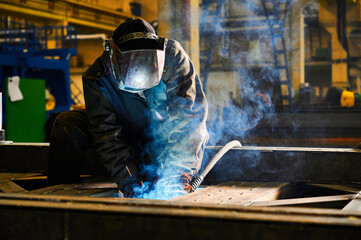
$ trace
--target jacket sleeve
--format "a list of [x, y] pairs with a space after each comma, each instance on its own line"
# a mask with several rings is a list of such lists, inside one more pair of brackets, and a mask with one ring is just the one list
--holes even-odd
[[137, 181], [138, 174], [138, 170], [133, 160], [134, 152], [132, 148], [123, 140], [118, 136], [121, 136], [122, 128], [106, 96], [101, 91], [97, 82], [103, 77], [104, 71], [103, 63], [107, 56], [105, 52], [84, 72], [82, 77], [85, 103], [90, 126], [90, 130], [93, 136], [95, 149], [107, 170], [113, 179], [118, 185], [119, 189], [123, 191], [126, 186]]
[[208, 104], [199, 78], [190, 59], [179, 43], [173, 40], [169, 40], [170, 47], [167, 47], [166, 67], [163, 79], [167, 87], [168, 119], [166, 128], [168, 133], [167, 136], [167, 146], [160, 156], [161, 160], [166, 162], [165, 164], [170, 164], [170, 167], [175, 166], [192, 175], [193, 175], [200, 169], [202, 161], [205, 146], [209, 137], [206, 127], [206, 120], [208, 112]]

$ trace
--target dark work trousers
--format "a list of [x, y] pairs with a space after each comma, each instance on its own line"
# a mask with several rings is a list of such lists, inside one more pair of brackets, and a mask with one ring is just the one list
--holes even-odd
[[88, 174], [97, 175], [106, 175], [106, 171], [96, 154], [93, 147], [93, 139], [89, 130], [89, 122], [86, 114], [86, 110], [71, 110], [59, 114], [55, 120], [52, 128], [50, 140], [50, 146], [48, 160], [48, 186], [52, 185], [66, 183], [72, 183], [79, 182], [81, 172], [86, 168]]

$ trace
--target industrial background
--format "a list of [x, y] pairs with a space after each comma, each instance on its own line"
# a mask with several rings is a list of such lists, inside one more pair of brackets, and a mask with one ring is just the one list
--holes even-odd
[[[0, 232], [7, 239], [25, 239], [31, 235], [35, 239], [113, 239], [118, 236], [134, 238], [175, 239], [185, 238], [236, 239], [318, 239], [322, 238], [343, 239], [359, 236], [361, 229], [361, 174], [361, 97], [361, 2], [357, 0], [146, 0], [0, 0]], [[211, 136], [206, 151], [206, 162], [223, 145], [234, 139], [239, 140], [243, 146], [232, 150], [215, 167], [204, 181], [204, 187], [193, 193], [172, 200], [114, 199], [115, 184], [103, 179], [93, 179], [84, 171], [84, 183], [46, 187], [46, 178], [48, 142], [52, 123], [57, 115], [66, 110], [84, 108], [82, 74], [104, 50], [104, 42], [118, 25], [130, 17], [140, 17], [151, 23], [159, 35], [179, 41], [190, 57], [201, 79], [209, 104], [208, 128]]]

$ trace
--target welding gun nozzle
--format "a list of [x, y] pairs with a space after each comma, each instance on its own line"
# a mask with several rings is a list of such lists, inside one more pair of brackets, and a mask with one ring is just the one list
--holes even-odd
[[203, 181], [203, 179], [204, 179], [202, 175], [200, 175], [192, 179], [191, 183], [190, 181], [190, 185], [192, 188], [192, 192], [194, 192], [200, 185]]

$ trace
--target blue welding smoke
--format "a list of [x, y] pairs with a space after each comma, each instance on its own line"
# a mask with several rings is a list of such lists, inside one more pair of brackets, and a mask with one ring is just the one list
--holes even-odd
[[[209, 145], [223, 145], [233, 139], [243, 141], [247, 136], [260, 122], [269, 120], [276, 121], [274, 104], [277, 100], [276, 95], [280, 93], [277, 84], [277, 75], [274, 58], [270, 32], [270, 24], [285, 26], [279, 22], [287, 19], [291, 13], [292, 5], [299, 4], [299, 1], [288, 1], [289, 3], [282, 11], [282, 16], [276, 17], [266, 17], [265, 11], [262, 4], [271, 5], [277, 1], [248, 0], [244, 1], [220, 1], [204, 1], [205, 3], [214, 2], [207, 7], [202, 9], [203, 13], [200, 20], [201, 42], [203, 49], [213, 45], [210, 55], [213, 59], [207, 63], [212, 67], [205, 72], [206, 66], [202, 65], [201, 70], [201, 78], [207, 76], [208, 80], [207, 86], [204, 86], [209, 106], [209, 115], [207, 126], [210, 136]], [[167, 164], [167, 157], [162, 157], [162, 163], [158, 162], [152, 167], [143, 169], [144, 172], [151, 172], [159, 177], [156, 181], [145, 182], [142, 186], [135, 188], [135, 197], [151, 199], [171, 199], [185, 194], [179, 176], [179, 170], [172, 167], [172, 164]], [[253, 155], [248, 157], [246, 165], [257, 165], [257, 156]], [[218, 2], [221, 7], [219, 18], [215, 17]], [[285, 27], [284, 32], [287, 39], [289, 29]], [[165, 131], [159, 135], [165, 134], [161, 138], [165, 138], [169, 133]], [[211, 156], [205, 156], [203, 161], [207, 162]], [[173, 32], [182, 32], [182, 29], [173, 29]], [[288, 50], [291, 50], [294, 43], [288, 45]], [[241, 166], [237, 170], [242, 174]], [[156, 144], [151, 147], [155, 151]], [[214, 45], [209, 43], [214, 39]]]
[[[226, 72], [228, 72], [228, 77], [215, 77], [216, 73], [210, 72], [202, 75], [209, 75], [206, 88], [208, 99], [209, 97], [210, 111], [209, 128], [211, 136], [210, 139], [210, 145], [222, 145], [231, 139], [236, 139], [243, 140], [251, 130], [252, 130], [258, 125], [260, 120], [266, 120], [274, 117], [274, 102], [277, 101], [274, 97], [277, 93], [277, 75], [275, 69], [273, 55], [273, 51], [270, 32], [270, 25], [283, 25], [279, 22], [285, 19], [290, 6], [283, 10], [284, 15], [270, 18], [266, 16], [262, 3], [267, 2], [267, 7], [275, 1], [252, 1], [226, 1], [222, 7], [224, 8], [221, 19], [218, 23], [215, 31], [205, 33], [211, 36], [216, 32], [217, 37], [214, 51], [218, 51], [218, 57], [214, 58], [216, 62], [220, 60], [226, 63], [219, 68], [224, 72], [223, 76], [227, 76]], [[217, 79], [228, 79], [231, 83], [224, 81], [220, 81]], [[205, 71], [212, 71], [205, 66], [205, 67]]]

